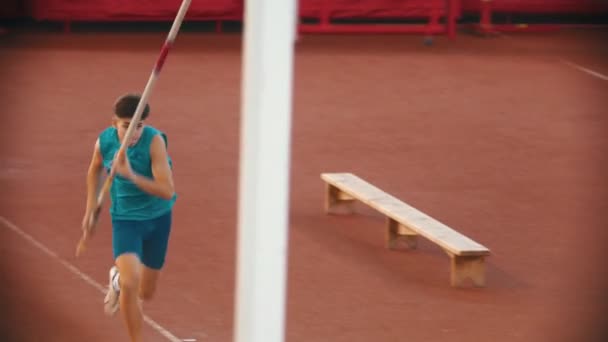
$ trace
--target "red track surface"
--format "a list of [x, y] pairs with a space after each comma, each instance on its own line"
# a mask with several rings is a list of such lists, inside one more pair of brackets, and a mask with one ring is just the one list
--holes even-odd
[[[604, 33], [562, 32], [555, 34], [498, 37], [487, 39], [462, 35], [454, 42], [438, 39], [435, 46], [425, 47], [417, 37], [383, 36], [303, 36], [297, 48], [293, 133], [289, 280], [286, 336], [288, 341], [587, 341], [605, 313], [600, 305], [605, 288], [603, 244], [606, 239], [606, 114], [608, 83], [565, 64], [562, 59], [608, 74]], [[2, 120], [0, 127], [0, 215], [103, 286], [111, 260], [109, 220], [105, 215], [95, 242], [83, 259], [73, 259], [83, 207], [85, 170], [96, 135], [109, 123], [113, 100], [123, 92], [142, 90], [163, 40], [163, 34], [29, 34], [0, 36], [0, 57]], [[155, 301], [146, 306], [146, 314], [176, 336], [204, 341], [230, 341], [232, 337], [238, 161], [240, 70], [240, 37], [185, 33], [179, 37], [151, 99], [151, 123], [167, 131], [179, 196], [167, 265]], [[0, 221], [0, 255], [2, 262], [3, 336], [13, 333], [9, 341], [116, 341], [126, 339], [121, 320], [103, 316], [101, 293]], [[362, 206], [354, 217], [327, 216], [322, 213], [323, 187], [320, 172], [353, 172], [490, 248], [486, 289], [449, 288], [448, 259], [439, 248], [423, 239], [417, 251], [389, 251], [383, 248], [383, 219], [378, 214]], [[146, 325], [147, 341], [168, 341]]]

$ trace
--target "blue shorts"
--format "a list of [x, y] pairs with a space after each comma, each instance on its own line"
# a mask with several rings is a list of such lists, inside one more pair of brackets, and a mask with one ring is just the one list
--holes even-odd
[[163, 267], [167, 250], [172, 221], [172, 211], [153, 219], [140, 221], [132, 220], [112, 220], [112, 235], [113, 255], [115, 260], [121, 255], [128, 253], [133, 253], [137, 255], [142, 263], [146, 266], [153, 269], [159, 270]]

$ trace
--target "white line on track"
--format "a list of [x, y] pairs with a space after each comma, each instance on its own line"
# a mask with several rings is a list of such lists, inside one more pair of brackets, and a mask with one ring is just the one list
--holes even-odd
[[564, 64], [569, 66], [573, 68], [588, 74], [608, 82], [608, 76], [602, 74], [577, 64], [564, 59], [560, 59], [560, 61]]
[[[56, 253], [51, 250], [43, 244], [35, 239], [17, 226], [5, 218], [0, 215], [0, 221], [7, 227], [19, 235], [44, 253], [60, 263], [62, 265], [85, 282], [95, 288], [103, 294], [105, 294], [106, 288], [100, 284], [74, 266], [74, 265], [63, 259]], [[149, 317], [144, 315], [144, 321], [153, 329], [168, 340], [172, 342], [181, 342], [183, 341]]]

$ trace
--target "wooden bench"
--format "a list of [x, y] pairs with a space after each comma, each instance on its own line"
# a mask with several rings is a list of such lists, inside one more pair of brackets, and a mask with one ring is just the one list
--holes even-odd
[[325, 213], [337, 213], [346, 209], [352, 213], [353, 209], [352, 205], [354, 201], [358, 200], [386, 215], [386, 246], [390, 249], [396, 248], [396, 241], [403, 239], [410, 248], [416, 248], [418, 236], [422, 236], [440, 246], [449, 256], [451, 260], [451, 286], [462, 286], [469, 277], [475, 286], [481, 287], [485, 286], [485, 257], [490, 254], [489, 249], [465, 236], [451, 228], [379, 189], [353, 174], [349, 173], [324, 173], [320, 176], [325, 182], [326, 187], [325, 202]]

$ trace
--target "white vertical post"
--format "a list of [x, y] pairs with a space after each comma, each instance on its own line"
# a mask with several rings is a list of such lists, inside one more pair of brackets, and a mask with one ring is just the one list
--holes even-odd
[[288, 230], [289, 168], [290, 160], [293, 59], [296, 8], [294, 0], [247, 0], [245, 5], [243, 75], [241, 105], [240, 177], [239, 182], [238, 237], [234, 338], [236, 342], [278, 342], [284, 340], [286, 277]]

